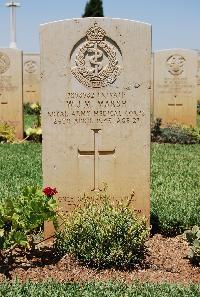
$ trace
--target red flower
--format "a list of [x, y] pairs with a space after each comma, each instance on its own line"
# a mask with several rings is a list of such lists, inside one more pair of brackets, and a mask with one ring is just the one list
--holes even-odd
[[47, 196], [49, 197], [53, 196], [58, 193], [56, 189], [56, 188], [47, 187], [43, 189], [43, 193]]

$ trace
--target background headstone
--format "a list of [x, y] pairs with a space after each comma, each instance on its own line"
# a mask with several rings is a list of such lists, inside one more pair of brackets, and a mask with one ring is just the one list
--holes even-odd
[[40, 55], [38, 54], [24, 53], [23, 56], [23, 93], [24, 103], [40, 103]]
[[20, 50], [8, 48], [0, 48], [0, 123], [6, 123], [11, 126], [15, 127], [15, 134], [16, 138], [21, 139], [23, 138], [23, 110], [22, 74], [22, 53]]
[[164, 124], [184, 124], [190, 126], [196, 126], [197, 100], [197, 88], [196, 84], [197, 62], [197, 54], [194, 50], [178, 49], [173, 49], [169, 50], [165, 50], [154, 52], [154, 119], [161, 118]]
[[154, 53], [152, 53], [151, 60], [151, 98], [150, 102], [151, 118], [151, 123], [154, 119], [153, 113], [154, 111], [154, 107], [153, 109], [154, 101], [153, 103], [154, 99]]
[[[43, 149], [43, 166], [44, 186], [51, 186], [56, 187], [59, 193], [58, 198], [60, 205], [66, 212], [71, 210], [77, 202], [79, 197], [85, 195], [92, 196], [103, 189], [103, 182], [107, 183], [109, 192], [115, 200], [128, 200], [134, 190], [135, 196], [131, 204], [136, 212], [149, 218], [150, 191], [149, 187], [150, 169], [150, 104], [151, 48], [151, 26], [143, 23], [126, 20], [103, 18], [87, 18], [61, 21], [47, 24], [41, 27], [41, 87], [42, 109]], [[50, 229], [46, 228], [46, 236], [50, 235]]]
[[197, 100], [200, 101], [200, 51], [198, 51], [197, 58], [198, 58], [197, 65]]

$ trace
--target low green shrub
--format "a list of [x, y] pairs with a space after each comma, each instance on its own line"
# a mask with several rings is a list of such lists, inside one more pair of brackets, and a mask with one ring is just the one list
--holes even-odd
[[162, 132], [161, 128], [162, 120], [161, 118], [157, 118], [153, 123], [151, 127], [151, 139], [154, 143], [155, 142], [159, 139], [157, 138], [160, 137]]
[[200, 142], [200, 128], [196, 127], [192, 128], [185, 126], [178, 125], [174, 125], [163, 127], [161, 127], [162, 121], [159, 117], [153, 124], [151, 130], [151, 138], [152, 142], [164, 143], [181, 144], [199, 144]]
[[190, 230], [185, 231], [186, 238], [189, 243], [190, 249], [188, 256], [192, 262], [198, 265], [200, 265], [200, 228], [197, 226], [195, 226]]
[[29, 140], [37, 142], [42, 142], [42, 131], [41, 127], [36, 127], [38, 128], [27, 128], [25, 132], [26, 138]]
[[172, 143], [177, 144], [175, 143], [184, 144], [199, 144], [200, 142], [200, 129], [195, 127], [196, 128], [192, 128], [181, 126], [173, 126], [169, 127], [166, 127], [162, 129], [162, 142], [167, 143]]
[[66, 219], [64, 229], [63, 231], [57, 233], [56, 248], [58, 253], [62, 255], [66, 253], [73, 255], [77, 259], [84, 264], [99, 268], [112, 267], [125, 268], [140, 262], [143, 258], [145, 254], [145, 244], [148, 234], [148, 230], [144, 219], [138, 219], [130, 209], [128, 205], [120, 204], [115, 206], [111, 203], [108, 195], [105, 192], [93, 198], [84, 197], [82, 202]]
[[28, 103], [24, 103], [23, 105], [24, 113], [29, 115], [33, 115], [34, 113], [35, 112], [31, 109], [30, 105], [32, 104]]
[[10, 127], [7, 123], [4, 123], [0, 124], [0, 142], [3, 143], [12, 143], [15, 139], [15, 131], [13, 127]]
[[[0, 250], [8, 249], [12, 249], [17, 246], [18, 247], [30, 248], [30, 245], [34, 245], [32, 238], [28, 237], [35, 229], [39, 227], [46, 221], [56, 221], [56, 202], [54, 197], [53, 197], [56, 192], [56, 189], [47, 188], [42, 192], [35, 187], [30, 187], [25, 189], [20, 196], [11, 198], [1, 199], [0, 208]], [[53, 191], [48, 191], [50, 189]]]
[[35, 114], [36, 115], [41, 113], [41, 107], [39, 103], [31, 103], [33, 104], [29, 103], [24, 103], [24, 113], [27, 114], [31, 115]]

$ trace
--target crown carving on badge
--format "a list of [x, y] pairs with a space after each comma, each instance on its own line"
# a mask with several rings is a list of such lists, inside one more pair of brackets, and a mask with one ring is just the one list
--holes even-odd
[[97, 25], [97, 23], [95, 23], [93, 27], [92, 27], [87, 31], [86, 35], [88, 39], [88, 40], [93, 41], [99, 41], [103, 40], [106, 35], [106, 33], [102, 28]]

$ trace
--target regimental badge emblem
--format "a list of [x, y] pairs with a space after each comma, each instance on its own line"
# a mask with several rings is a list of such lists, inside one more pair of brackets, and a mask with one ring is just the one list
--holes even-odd
[[183, 73], [184, 69], [185, 59], [183, 56], [176, 54], [171, 56], [167, 59], [167, 61], [166, 62], [168, 66], [168, 71], [173, 75], [181, 75], [179, 74]]
[[3, 74], [4, 73], [9, 69], [10, 65], [10, 60], [8, 56], [9, 55], [4, 54], [6, 53], [0, 52], [0, 74]]
[[30, 60], [26, 61], [24, 64], [24, 68], [26, 72], [32, 74], [30, 73], [35, 73], [37, 70], [37, 65], [36, 61]]
[[77, 53], [74, 60], [71, 68], [71, 72], [79, 82], [85, 86], [92, 88], [98, 88], [105, 87], [112, 84], [117, 78], [120, 74], [122, 70], [117, 57], [119, 50], [116, 44], [111, 39], [107, 38], [105, 31], [95, 23], [86, 33], [86, 37], [78, 43]]

